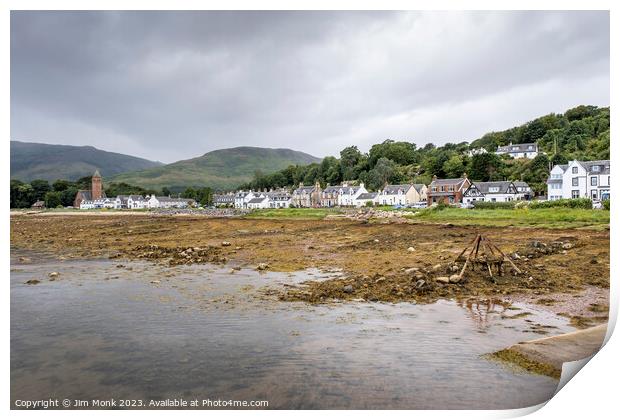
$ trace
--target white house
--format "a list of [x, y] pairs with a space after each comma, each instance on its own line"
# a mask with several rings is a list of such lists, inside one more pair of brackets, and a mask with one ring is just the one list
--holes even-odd
[[175, 198], [163, 196], [158, 197], [152, 194], [148, 200], [147, 208], [184, 208], [188, 207], [193, 204], [194, 200], [181, 198]]
[[489, 152], [484, 148], [481, 147], [479, 148], [470, 149], [470, 150], [466, 152], [467, 156], [472, 157], [476, 155], [485, 154]]
[[514, 186], [517, 190], [517, 200], [531, 200], [533, 197], [533, 192], [531, 188], [526, 182], [522, 181], [513, 181]]
[[407, 205], [426, 200], [427, 198], [427, 187], [423, 184], [400, 184], [398, 185], [386, 185], [380, 192], [377, 199], [378, 204], [383, 205]]
[[364, 183], [360, 183], [359, 186], [350, 185], [342, 186], [338, 191], [338, 206], [356, 206], [356, 200], [360, 194], [369, 193], [365, 188]]
[[366, 193], [359, 194], [355, 200], [355, 206], [358, 207], [364, 207], [368, 205], [369, 202], [373, 206], [378, 204], [378, 202], [379, 192], [366, 192]]
[[249, 201], [258, 196], [251, 191], [244, 191], [240, 190], [235, 194], [234, 203], [234, 207], [237, 208], [247, 208], [247, 205]]
[[143, 197], [144, 196], [138, 195], [131, 195], [127, 197], [126, 203], [126, 207], [130, 209], [141, 209], [148, 208], [148, 200]]
[[235, 202], [236, 194], [232, 193], [229, 193], [225, 194], [218, 194], [214, 195], [213, 200], [213, 202], [214, 206], [219, 207], [233, 207], [235, 206]]
[[93, 200], [81, 200], [79, 208], [82, 209], [93, 209], [95, 208]]
[[537, 143], [528, 143], [514, 144], [510, 143], [509, 145], [505, 146], [498, 146], [496, 153], [497, 155], [508, 154], [514, 158], [527, 158], [531, 159], [535, 158], [538, 154], [538, 147]]
[[268, 198], [268, 208], [289, 208], [292, 202], [292, 198], [288, 191], [281, 190], [279, 191], [274, 191], [266, 193], [266, 195]]
[[496, 202], [505, 202], [518, 200], [519, 195], [517, 189], [512, 181], [492, 181], [490, 182], [476, 182], [471, 184], [463, 194], [462, 202], [469, 204], [477, 201]]
[[260, 195], [260, 196], [253, 198], [247, 202], [247, 208], [250, 209], [261, 209], [268, 208], [269, 206], [269, 197], [266, 195]]
[[589, 198], [593, 200], [610, 199], [610, 160], [590, 161], [580, 161], [574, 160], [565, 165], [555, 165], [550, 172], [550, 175], [547, 181], [547, 195], [549, 200], [567, 199], [576, 198]]

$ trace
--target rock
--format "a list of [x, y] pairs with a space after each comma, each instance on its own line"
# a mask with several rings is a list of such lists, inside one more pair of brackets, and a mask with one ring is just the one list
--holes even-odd
[[529, 281], [533, 281], [534, 279], [531, 275], [528, 279]]
[[160, 284], [160, 280], [151, 280], [150, 283], [155, 284]]
[[434, 270], [435, 272], [440, 270], [442, 266], [440, 265], [442, 264], [437, 264], [433, 266], [432, 268], [433, 272]]
[[415, 252], [415, 248], [414, 247], [410, 247], [406, 250], [409, 252]]
[[57, 272], [51, 272], [47, 275], [49, 276], [51, 281], [55, 280], [60, 274]]
[[456, 272], [458, 271], [460, 267], [459, 266], [455, 264], [456, 265], [451, 266], [450, 269], [452, 272]]
[[353, 286], [351, 285], [346, 285], [343, 287], [343, 291], [346, 293], [352, 293], [353, 291]]
[[237, 246], [236, 245], [235, 250], [240, 250], [243, 248], [241, 246]]
[[444, 283], [449, 283], [451, 278], [443, 276], [441, 277], [437, 277], [436, 280], [437, 282]]
[[421, 279], [417, 281], [415, 285], [415, 288], [418, 289], [422, 288], [426, 283], [425, 280], [421, 280]]
[[36, 279], [32, 279], [27, 281], [24, 283], [30, 285], [35, 285], [40, 283], [40, 281]]
[[233, 269], [231, 270], [240, 271], [242, 268], [240, 266], [236, 266], [231, 268]]
[[224, 247], [232, 246], [231, 245], [231, 243], [227, 241], [224, 241], [220, 244]]
[[418, 272], [419, 270], [419, 268], [415, 267], [410, 267], [412, 268], [408, 268], [403, 271], [407, 274], [412, 274], [410, 273]]
[[231, 268], [229, 272], [229, 274], [234, 274], [235, 272], [235, 270]]
[[562, 246], [563, 249], [567, 250], [572, 248], [575, 246], [571, 243], [564, 243]]
[[26, 263], [32, 262], [31, 261], [31, 259], [27, 257], [22, 257], [24, 256], [20, 257], [19, 258], [19, 262]]
[[417, 280], [424, 279], [424, 274], [423, 274], [420, 272], [416, 272], [415, 275], [415, 277]]
[[461, 277], [457, 274], [454, 274], [449, 277], [449, 282], [452, 283], [457, 283], [461, 281]]
[[380, 241], [377, 239], [375, 239], [374, 242], [377, 243]]
[[263, 271], [269, 268], [269, 265], [270, 264], [262, 262], [264, 263], [259, 263], [256, 268], [257, 270], [262, 271]]

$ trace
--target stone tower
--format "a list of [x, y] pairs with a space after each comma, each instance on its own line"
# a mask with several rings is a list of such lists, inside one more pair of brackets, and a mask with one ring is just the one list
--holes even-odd
[[92, 177], [92, 185], [91, 190], [92, 200], [102, 199], [102, 178], [98, 170], [96, 170]]

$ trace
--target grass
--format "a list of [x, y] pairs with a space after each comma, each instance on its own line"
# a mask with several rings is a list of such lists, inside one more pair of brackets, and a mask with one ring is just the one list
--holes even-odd
[[448, 208], [437, 210], [431, 208], [420, 211], [407, 217], [417, 220], [451, 223], [457, 225], [511, 226], [529, 226], [553, 228], [574, 228], [585, 227], [605, 229], [609, 225], [610, 217], [610, 211], [567, 208], [527, 209], [472, 209]]
[[331, 214], [339, 214], [342, 212], [338, 209], [330, 208], [284, 208], [282, 209], [266, 209], [256, 210], [244, 217], [249, 218], [270, 218], [277, 219], [282, 218], [291, 219], [322, 219]]

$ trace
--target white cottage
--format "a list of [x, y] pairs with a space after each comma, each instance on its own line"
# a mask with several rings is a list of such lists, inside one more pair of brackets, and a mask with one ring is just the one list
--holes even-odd
[[477, 201], [496, 202], [505, 202], [517, 200], [519, 195], [514, 183], [509, 181], [492, 181], [490, 182], [476, 182], [470, 185], [463, 194], [463, 203], [469, 204]]

